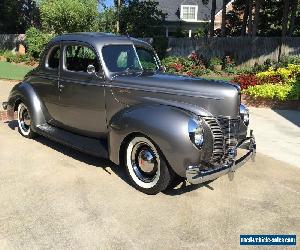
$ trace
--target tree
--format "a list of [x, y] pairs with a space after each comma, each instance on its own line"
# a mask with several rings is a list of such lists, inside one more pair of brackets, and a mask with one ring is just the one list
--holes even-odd
[[221, 35], [222, 37], [225, 36], [226, 32], [226, 12], [228, 0], [223, 0], [222, 7], [222, 16], [221, 31]]
[[250, 35], [252, 35], [253, 21], [253, 0], [249, 0], [248, 11], [248, 35], [252, 36]]
[[101, 13], [100, 11], [99, 26], [99, 31], [102, 32], [114, 33], [118, 33], [117, 26], [117, 21], [118, 15], [117, 11], [115, 7], [109, 7], [111, 8], [104, 7], [103, 11]]
[[163, 24], [164, 19], [165, 21], [166, 14], [161, 11], [158, 7], [158, 2], [153, 1], [149, 1], [129, 0], [128, 3], [121, 8], [120, 16], [121, 14], [120, 32], [123, 34], [129, 34], [135, 37], [153, 37], [162, 34]]
[[0, 0], [0, 33], [25, 33], [26, 29], [33, 25], [35, 26], [39, 26], [39, 10], [34, 0]]
[[256, 36], [257, 34], [257, 28], [259, 20], [259, 11], [260, 13], [261, 0], [256, 0], [255, 3], [255, 11], [253, 24], [252, 29], [252, 36]]
[[214, 35], [215, 30], [214, 29], [215, 20], [216, 10], [216, 0], [212, 0], [211, 13], [211, 17], [210, 24], [209, 33], [210, 37], [213, 37]]
[[288, 0], [283, 0], [283, 7], [282, 24], [282, 35], [284, 38], [287, 34], [288, 25], [288, 21], [290, 5], [290, 1]]
[[98, 8], [98, 0], [42, 0], [40, 6], [42, 28], [47, 32], [59, 34], [66, 33], [76, 32], [91, 31], [97, 31], [98, 27], [99, 15], [97, 8]]
[[295, 23], [297, 12], [298, 4], [298, 0], [292, 0], [291, 11], [290, 23], [289, 30], [289, 36], [292, 36], [294, 32], [295, 28]]

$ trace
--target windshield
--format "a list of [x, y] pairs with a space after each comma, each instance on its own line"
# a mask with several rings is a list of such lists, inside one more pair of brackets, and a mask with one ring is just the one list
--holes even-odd
[[108, 45], [103, 48], [102, 52], [105, 63], [109, 71], [115, 73], [119, 72], [140, 71], [154, 71], [158, 69], [159, 65], [158, 60], [154, 52], [150, 49], [143, 47], [136, 47], [132, 45]]

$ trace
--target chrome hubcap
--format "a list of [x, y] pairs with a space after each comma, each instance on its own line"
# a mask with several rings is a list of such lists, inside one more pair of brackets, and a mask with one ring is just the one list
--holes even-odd
[[24, 132], [28, 132], [30, 130], [31, 120], [29, 113], [26, 107], [22, 106], [19, 113], [19, 119], [21, 127]]
[[141, 169], [143, 171], [146, 173], [151, 173], [155, 168], [155, 158], [152, 154], [148, 149], [142, 149], [138, 155], [138, 162]]
[[141, 181], [146, 182], [151, 182], [156, 176], [158, 169], [158, 165], [155, 153], [149, 145], [143, 142], [140, 142], [135, 145], [132, 150], [131, 157], [132, 166], [135, 174]]

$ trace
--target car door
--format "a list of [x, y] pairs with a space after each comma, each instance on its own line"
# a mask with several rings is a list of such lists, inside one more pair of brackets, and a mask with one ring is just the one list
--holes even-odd
[[57, 115], [59, 112], [60, 107], [59, 106], [59, 97], [58, 84], [60, 72], [60, 65], [61, 57], [60, 59], [61, 51], [61, 47], [60, 43], [55, 43], [57, 44], [53, 44], [47, 49], [44, 57], [40, 64], [39, 69], [36, 74], [32, 75], [31, 84], [33, 85], [46, 109], [45, 115], [47, 120], [51, 123], [51, 121], [57, 119]]
[[[57, 120], [59, 126], [76, 133], [92, 137], [100, 138], [105, 136], [107, 132], [105, 105], [105, 79], [103, 76], [102, 69], [99, 58], [95, 50], [90, 46], [83, 43], [70, 42], [62, 44], [63, 61], [60, 68], [59, 89], [59, 96], [60, 112], [59, 117]], [[87, 74], [87, 67], [92, 64], [95, 68], [96, 74]]]

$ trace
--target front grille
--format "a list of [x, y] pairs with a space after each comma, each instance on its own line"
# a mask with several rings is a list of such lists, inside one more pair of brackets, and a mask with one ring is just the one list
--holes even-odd
[[228, 163], [228, 161], [232, 160], [231, 150], [236, 148], [237, 142], [237, 137], [239, 126], [239, 119], [232, 119], [225, 117], [204, 117], [204, 119], [209, 126], [211, 130], [214, 139], [212, 156], [211, 158], [211, 162], [213, 165], [217, 164]]

